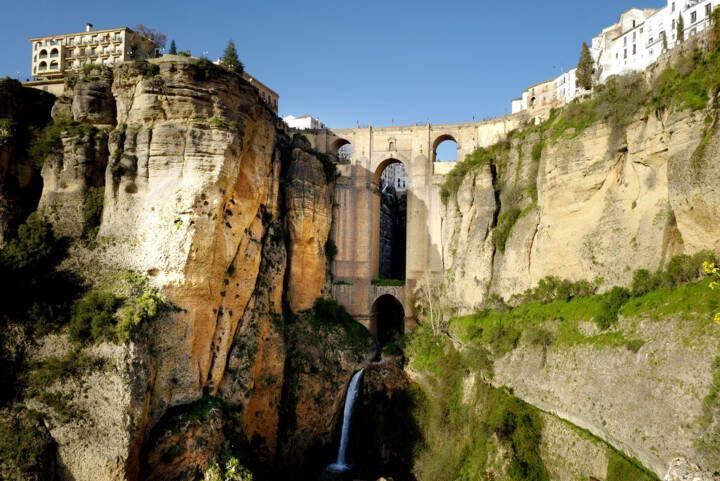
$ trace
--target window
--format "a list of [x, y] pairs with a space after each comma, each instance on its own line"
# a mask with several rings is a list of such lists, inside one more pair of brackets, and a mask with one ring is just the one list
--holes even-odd
[[675, 10], [675, 2], [672, 2], [671, 7], [671, 11], [674, 12]]
[[71, 69], [72, 69], [74, 64], [73, 61], [69, 61], [68, 63], [67, 61], [67, 67]]
[[68, 45], [71, 46], [75, 45], [75, 38], [70, 38], [68, 41]]
[[389, 145], [389, 149], [387, 150], [394, 150], [395, 148], [395, 144], [394, 142], [390, 142]]
[[690, 17], [691, 23], [695, 23], [697, 20], [697, 14], [696, 12], [692, 12]]
[[705, 5], [705, 14], [708, 18], [710, 16], [711, 12], [711, 4], [709, 3]]
[[652, 37], [651, 36], [648, 43], [651, 44], [653, 43], [654, 38]]
[[83, 37], [81, 39], [81, 44], [84, 44], [82, 45], [86, 44], [86, 39], [87, 38]]
[[107, 66], [108, 65], [108, 61], [109, 60], [105, 59], [103, 61], [103, 66]]
[[633, 32], [633, 42], [636, 41], [636, 32]]
[[628, 58], [627, 57], [627, 49], [624, 49], [624, 59]]
[[624, 45], [627, 45], [627, 37], [624, 37]]
[[672, 21], [671, 28], [674, 29], [675, 29], [675, 20], [673, 19]]
[[91, 55], [95, 55], [97, 54], [97, 50], [96, 47], [92, 47], [91, 50], [90, 56]]
[[652, 56], [653, 55], [653, 51], [651, 48], [649, 51], [649, 55]]
[[634, 28], [636, 26], [636, 22], [634, 19], [632, 22], [632, 27]]
[[632, 52], [634, 56], [637, 52], [636, 51], [636, 44], [633, 44], [633, 52]]
[[121, 36], [120, 33], [115, 33], [115, 41], [119, 41], [121, 40]]
[[121, 47], [119, 46], [115, 46], [115, 53], [120, 53], [121, 51]]
[[97, 35], [93, 35], [91, 39], [91, 43], [97, 43]]
[[640, 28], [639, 32], [641, 33], [639, 34], [642, 34], [644, 30], [643, 28]]
[[107, 46], [103, 48], [103, 53], [105, 54], [109, 53], [109, 46], [108, 48]]

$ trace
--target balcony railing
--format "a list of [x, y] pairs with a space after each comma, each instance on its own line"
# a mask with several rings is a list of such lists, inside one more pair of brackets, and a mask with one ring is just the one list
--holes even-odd
[[38, 58], [43, 59], [47, 58], [48, 57], [47, 54], [40, 54], [38, 57]]
[[59, 57], [59, 54], [57, 53], [51, 53], [50, 56], [51, 58], [55, 58]]

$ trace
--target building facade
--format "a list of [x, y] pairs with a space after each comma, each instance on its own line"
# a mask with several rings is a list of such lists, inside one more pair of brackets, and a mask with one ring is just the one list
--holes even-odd
[[291, 128], [300, 130], [315, 129], [325, 129], [327, 128], [325, 124], [319, 121], [318, 117], [314, 118], [309, 115], [304, 115], [299, 117], [295, 117], [291, 115], [283, 117], [283, 121]]
[[243, 71], [243, 78], [258, 89], [261, 97], [271, 108], [277, 115], [278, 111], [279, 94], [246, 72]]
[[91, 24], [87, 24], [85, 32], [30, 38], [32, 45], [32, 76], [38, 81], [61, 80], [87, 65], [112, 66], [122, 62], [137, 59], [145, 59], [157, 56], [158, 46], [152, 39], [145, 37], [126, 27], [98, 30], [94, 31]]
[[[673, 48], [710, 27], [712, 11], [720, 5], [720, 0], [668, 0], [667, 5], [658, 9], [647, 8], [643, 9], [633, 8], [621, 14], [616, 23], [603, 29], [600, 34], [592, 39], [590, 50], [595, 66], [595, 83], [603, 83], [613, 75], [622, 75], [632, 72], [642, 71], [655, 62], [662, 53]], [[512, 113], [527, 111], [531, 112], [550, 107], [564, 105], [583, 93], [582, 89], [577, 89], [576, 78], [577, 69], [574, 68], [554, 79], [536, 85], [523, 92], [522, 97], [511, 101]], [[554, 82], [554, 90], [557, 101], [553, 104], [547, 100], [551, 82]], [[679, 39], [678, 24], [681, 17], [683, 21], [683, 38]]]
[[407, 170], [402, 163], [398, 162], [387, 166], [381, 174], [381, 180], [388, 186], [393, 186], [396, 192], [406, 192], [409, 178]]

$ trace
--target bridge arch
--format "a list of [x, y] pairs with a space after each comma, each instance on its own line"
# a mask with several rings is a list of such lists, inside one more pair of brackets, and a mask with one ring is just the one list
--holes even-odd
[[346, 139], [342, 138], [338, 138], [332, 143], [330, 147], [331, 153], [337, 157], [342, 160], [346, 160], [350, 161], [352, 157], [352, 145], [350, 141]]
[[[457, 140], [457, 136], [450, 133], [445, 133], [438, 136], [434, 141], [432, 145], [432, 162], [438, 162], [438, 158], [437, 151], [441, 144], [448, 141], [453, 142], [459, 151], [459, 144]], [[456, 158], [455, 160], [461, 160]], [[442, 160], [448, 160], [447, 158]]]
[[400, 280], [406, 280], [406, 261], [407, 251], [406, 247], [407, 225], [408, 197], [407, 193], [410, 189], [410, 178], [406, 164], [398, 159], [391, 156], [379, 163], [374, 172], [374, 178], [372, 224], [373, 245], [372, 250], [372, 278]]
[[377, 339], [380, 345], [383, 346], [388, 342], [393, 342], [398, 340], [401, 335], [405, 333], [405, 319], [406, 315], [404, 306], [396, 297], [390, 294], [383, 294], [374, 301], [371, 308], [370, 331]]

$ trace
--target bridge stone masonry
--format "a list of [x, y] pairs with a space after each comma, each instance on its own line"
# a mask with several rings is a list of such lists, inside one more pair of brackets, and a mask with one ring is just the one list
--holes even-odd
[[[440, 283], [445, 270], [442, 255], [442, 216], [444, 208], [438, 193], [445, 177], [457, 162], [436, 162], [436, 150], [439, 144], [450, 139], [457, 143], [457, 159], [461, 160], [479, 147], [487, 147], [505, 138], [509, 132], [527, 124], [529, 118], [525, 112], [481, 122], [452, 124], [310, 130], [297, 131], [307, 137], [313, 148], [319, 152], [337, 156], [339, 149], [349, 143], [352, 147], [351, 161], [336, 165], [340, 175], [337, 179], [331, 236], [338, 249], [332, 267], [334, 278], [332, 297], [346, 307], [351, 314], [377, 337], [384, 327], [379, 325], [379, 307], [389, 295], [398, 301], [404, 312], [403, 330], [410, 330], [417, 324], [412, 315], [411, 303], [419, 283], [429, 279]], [[380, 257], [380, 177], [386, 167], [400, 161], [408, 172], [405, 281], [405, 286], [386, 286], [372, 285], [372, 279], [378, 278]]]

